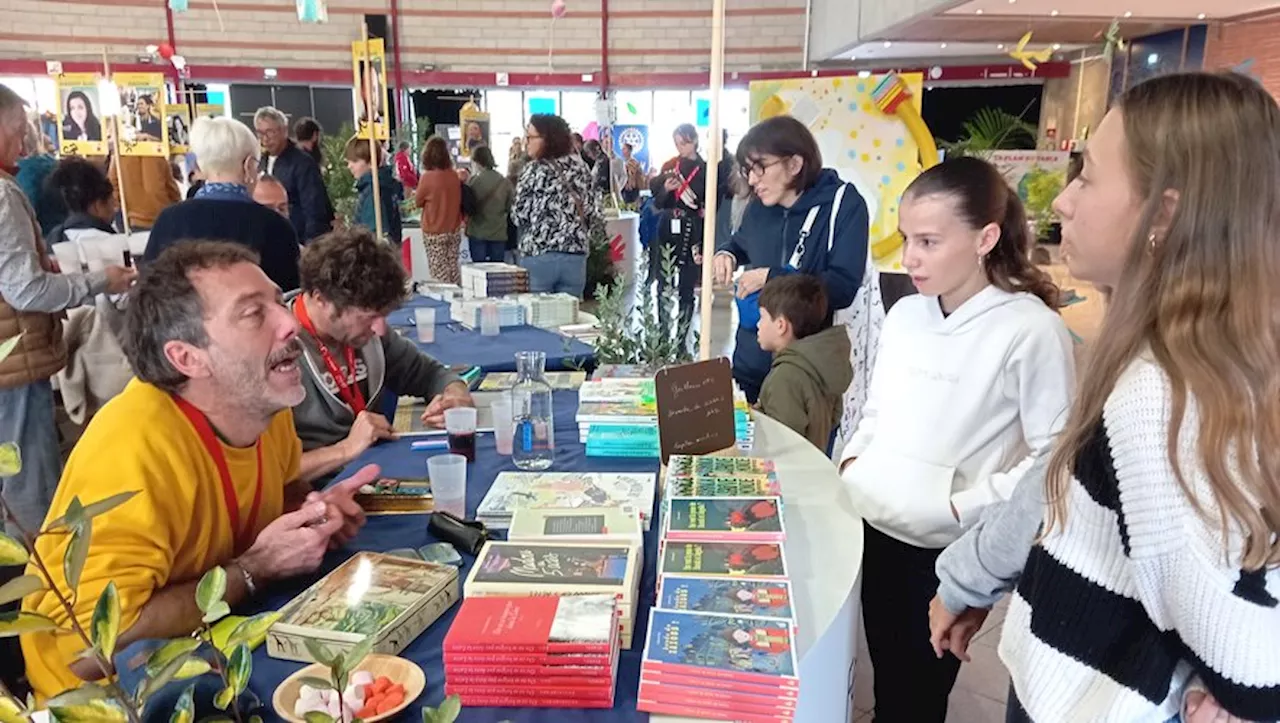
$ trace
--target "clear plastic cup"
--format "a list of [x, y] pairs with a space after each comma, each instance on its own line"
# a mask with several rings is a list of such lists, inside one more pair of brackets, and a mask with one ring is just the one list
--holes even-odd
[[467, 460], [464, 456], [456, 454], [446, 454], [432, 457], [427, 460], [428, 474], [432, 490], [434, 509], [447, 512], [461, 518], [466, 518], [466, 484]]
[[493, 424], [497, 454], [510, 456], [513, 452], [514, 427], [513, 403], [509, 393], [503, 393], [492, 402]]
[[422, 343], [434, 343], [434, 337], [436, 314], [436, 309], [433, 307], [418, 307], [414, 309], [416, 330], [418, 341]]
[[477, 415], [477, 409], [468, 407], [457, 407], [446, 410], [444, 415], [450, 453], [462, 455], [469, 461], [475, 462]]

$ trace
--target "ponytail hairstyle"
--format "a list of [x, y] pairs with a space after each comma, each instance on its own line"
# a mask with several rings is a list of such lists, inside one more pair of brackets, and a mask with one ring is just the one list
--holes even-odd
[[996, 244], [982, 260], [982, 265], [988, 278], [993, 285], [1009, 293], [1025, 292], [1036, 296], [1051, 309], [1057, 310], [1060, 306], [1060, 292], [1047, 273], [1034, 265], [1030, 259], [1032, 240], [1029, 233], [1027, 219], [1021, 200], [994, 166], [978, 157], [961, 157], [948, 160], [921, 173], [905, 191], [904, 197], [915, 198], [937, 195], [954, 198], [957, 213], [971, 229], [979, 229], [993, 223], [999, 226], [1000, 234]]

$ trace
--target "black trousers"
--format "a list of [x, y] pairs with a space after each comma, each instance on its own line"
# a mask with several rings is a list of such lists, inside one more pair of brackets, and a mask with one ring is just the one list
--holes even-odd
[[674, 241], [661, 237], [652, 241], [649, 247], [649, 283], [657, 283], [656, 294], [661, 295], [665, 293], [668, 282], [663, 265], [664, 249], [670, 248], [677, 278], [678, 302], [678, 312], [677, 329], [683, 328], [688, 329], [692, 322], [695, 308], [695, 287], [701, 276], [701, 266], [693, 263], [691, 247], [686, 246], [682, 248]]
[[1023, 708], [1018, 699], [1015, 691], [1011, 684], [1008, 695], [1006, 706], [1006, 723], [1034, 723], [1030, 717]]
[[880, 532], [864, 522], [864, 550], [862, 580], [863, 619], [874, 676], [875, 723], [945, 723], [948, 698], [957, 676], [961, 661], [948, 652], [940, 661], [935, 655], [929, 642], [928, 608], [938, 588], [934, 565], [942, 550], [919, 548], [902, 542]]

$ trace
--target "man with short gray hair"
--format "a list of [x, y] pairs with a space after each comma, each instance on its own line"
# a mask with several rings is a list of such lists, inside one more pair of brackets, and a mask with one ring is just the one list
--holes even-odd
[[319, 166], [306, 152], [297, 147], [289, 137], [288, 120], [284, 113], [273, 107], [267, 106], [257, 110], [254, 117], [254, 127], [264, 152], [260, 165], [263, 172], [279, 180], [287, 192], [290, 204], [290, 219], [302, 244], [332, 229], [334, 214]]
[[[0, 362], [0, 442], [16, 442], [22, 455], [21, 470], [0, 480], [0, 492], [10, 515], [27, 531], [37, 530], [53, 497], [62, 466], [54, 414], [54, 394], [49, 379], [65, 366], [67, 352], [62, 336], [63, 311], [88, 303], [100, 292], [120, 293], [128, 289], [136, 272], [115, 264], [87, 274], [58, 274], [51, 265], [34, 211], [15, 178], [17, 160], [36, 149], [25, 149], [28, 124], [24, 101], [11, 89], [0, 84], [0, 342], [21, 336], [9, 357]], [[10, 533], [18, 531], [12, 520], [3, 520]]]

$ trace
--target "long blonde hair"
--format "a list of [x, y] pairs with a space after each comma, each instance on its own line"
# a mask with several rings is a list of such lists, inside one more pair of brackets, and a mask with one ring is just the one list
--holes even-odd
[[[1256, 82], [1237, 74], [1192, 73], [1161, 76], [1130, 89], [1119, 102], [1127, 144], [1130, 175], [1143, 205], [1132, 246], [1087, 367], [1080, 390], [1052, 459], [1046, 484], [1050, 508], [1045, 533], [1066, 522], [1067, 492], [1075, 461], [1101, 420], [1107, 397], [1130, 362], [1148, 350], [1170, 380], [1173, 401], [1165, 448], [1181, 489], [1201, 515], [1210, 514], [1190, 486], [1179, 463], [1178, 436], [1192, 399], [1198, 424], [1195, 449], [1212, 491], [1223, 536], [1235, 527], [1245, 534], [1241, 567], [1251, 571], [1280, 564], [1280, 310], [1276, 286], [1280, 278], [1280, 107]], [[1178, 194], [1171, 216], [1166, 211], [1166, 191]]]

